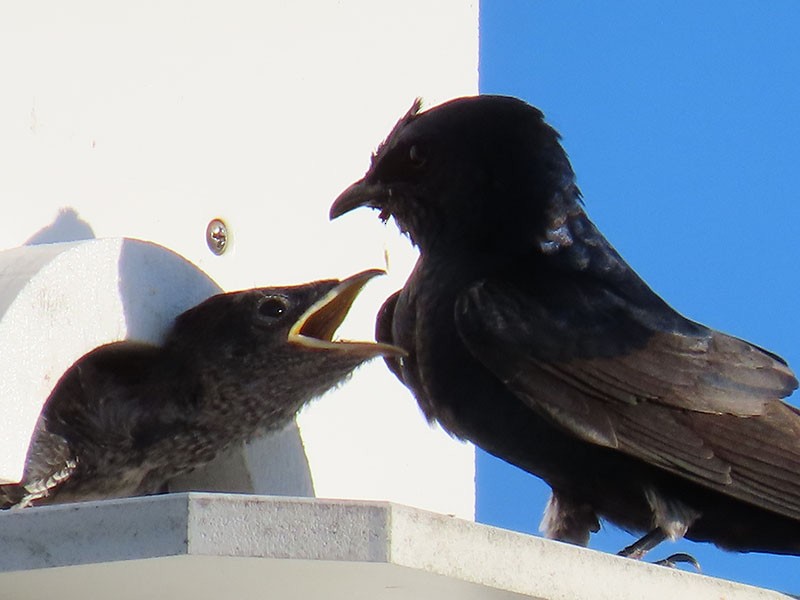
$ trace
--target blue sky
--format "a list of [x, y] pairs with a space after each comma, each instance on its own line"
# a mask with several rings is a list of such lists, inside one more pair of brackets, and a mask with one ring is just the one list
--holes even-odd
[[[797, 309], [800, 292], [800, 188], [797, 184], [800, 157], [800, 3], [786, 0], [766, 2], [542, 2], [530, 0], [484, 0], [481, 4], [480, 92], [515, 95], [541, 108], [560, 133], [576, 172], [590, 218], [655, 291], [686, 316], [775, 351], [800, 371], [800, 319]], [[535, 532], [549, 488], [537, 479], [484, 454], [478, 454], [478, 520], [525, 532]], [[706, 574], [800, 594], [800, 557], [724, 553], [709, 545], [683, 542], [656, 549], [653, 560], [681, 550], [698, 557]], [[608, 525], [592, 540], [591, 547], [614, 553], [632, 541], [633, 537]], [[800, 404], [797, 393], [789, 401]]]

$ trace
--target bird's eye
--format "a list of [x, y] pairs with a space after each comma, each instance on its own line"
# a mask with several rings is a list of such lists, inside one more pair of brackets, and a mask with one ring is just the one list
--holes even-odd
[[418, 168], [424, 165], [427, 157], [423, 148], [419, 144], [414, 144], [409, 148], [408, 155], [409, 161], [413, 167]]
[[269, 323], [279, 319], [285, 314], [288, 309], [288, 302], [286, 298], [281, 296], [264, 296], [259, 302], [256, 309], [258, 317], [262, 320]]

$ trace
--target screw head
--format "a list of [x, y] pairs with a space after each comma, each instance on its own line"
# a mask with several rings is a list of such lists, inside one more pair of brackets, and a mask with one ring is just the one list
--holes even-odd
[[221, 255], [227, 250], [229, 239], [228, 227], [223, 220], [216, 218], [210, 221], [206, 229], [206, 241], [209, 248], [215, 255]]

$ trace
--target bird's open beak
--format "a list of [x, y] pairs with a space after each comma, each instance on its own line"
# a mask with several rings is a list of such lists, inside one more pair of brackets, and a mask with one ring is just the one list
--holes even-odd
[[385, 189], [382, 185], [369, 183], [364, 179], [357, 181], [344, 190], [336, 199], [330, 208], [329, 217], [332, 220], [356, 208], [363, 206], [380, 209], [382, 206], [380, 202], [381, 197], [387, 193]]
[[356, 274], [342, 281], [304, 312], [289, 331], [288, 342], [310, 348], [336, 350], [366, 357], [385, 356], [405, 356], [407, 353], [399, 347], [388, 344], [368, 341], [333, 340], [333, 336], [345, 318], [352, 304], [365, 284], [375, 276], [385, 274], [382, 270], [373, 269]]

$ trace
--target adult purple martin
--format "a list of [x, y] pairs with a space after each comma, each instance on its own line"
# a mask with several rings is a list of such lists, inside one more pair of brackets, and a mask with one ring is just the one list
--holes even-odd
[[342, 281], [325, 280], [292, 287], [260, 288], [217, 295], [178, 316], [162, 347], [126, 341], [101, 346], [84, 356], [63, 375], [41, 412], [27, 456], [23, 480], [18, 484], [0, 486], [0, 507], [151, 494], [162, 489], [167, 480], [212, 460], [222, 449], [260, 433], [284, 427], [306, 403], [343, 381], [358, 365], [374, 357], [402, 354], [400, 349], [384, 343], [333, 341], [333, 336], [364, 284], [382, 271], [365, 271]]
[[420, 257], [404, 287], [385, 302], [377, 323], [378, 339], [405, 348], [407, 357], [387, 356], [387, 365], [413, 393], [428, 421], [438, 421], [445, 430], [545, 480], [553, 489], [540, 527], [547, 537], [585, 545], [603, 518], [629, 531], [647, 534], [621, 553], [638, 557], [667, 537], [707, 541], [729, 550], [800, 554], [800, 411], [780, 400], [797, 388], [797, 380], [783, 359], [763, 349], [684, 318], [649, 288], [626, 263], [586, 216], [572, 169], [557, 132], [545, 123], [542, 112], [518, 99], [498, 96], [458, 98], [422, 113], [418, 100], [374, 153], [368, 173], [338, 196], [329, 213], [333, 219], [361, 205], [379, 210], [384, 221], [391, 217], [419, 249]]

